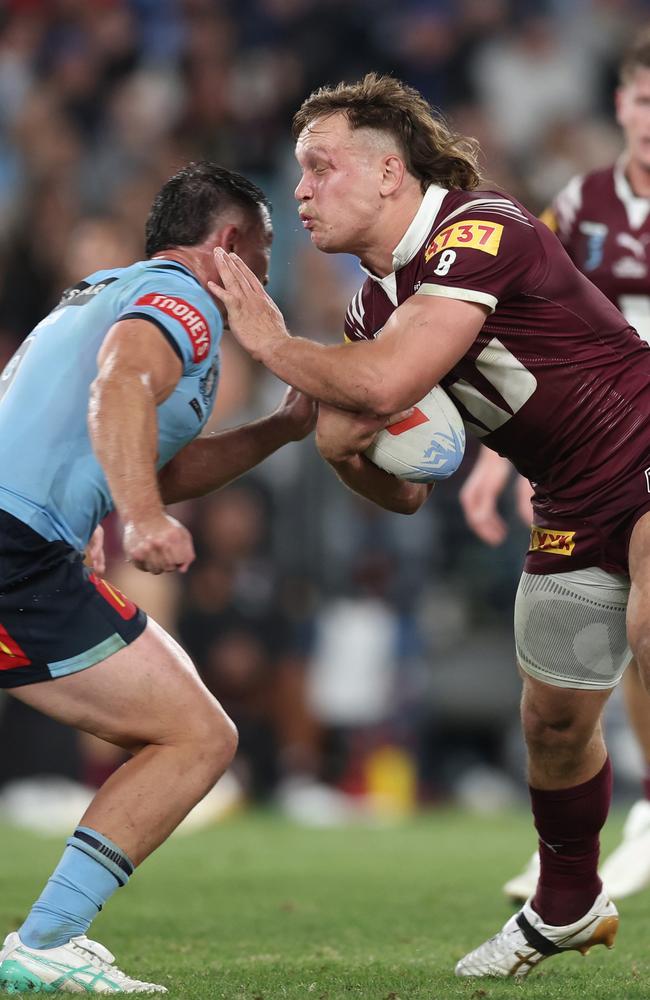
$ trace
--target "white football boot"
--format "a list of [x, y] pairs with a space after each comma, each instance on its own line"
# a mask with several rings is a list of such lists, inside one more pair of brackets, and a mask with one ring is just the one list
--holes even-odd
[[74, 937], [64, 945], [54, 948], [41, 950], [30, 948], [23, 944], [18, 934], [14, 932], [8, 935], [0, 952], [0, 991], [12, 994], [61, 991], [75, 993], [168, 993], [164, 986], [132, 979], [114, 966], [114, 956], [105, 947], [83, 935]]
[[616, 900], [629, 896], [650, 886], [650, 802], [646, 800], [638, 800], [632, 807], [624, 825], [622, 842], [603, 862], [600, 872], [600, 876], [609, 895]]
[[545, 925], [528, 901], [520, 912], [510, 918], [499, 933], [460, 960], [455, 970], [458, 977], [513, 977], [522, 979], [537, 965], [547, 958], [565, 951], [576, 950], [586, 955], [591, 947], [598, 944], [604, 944], [610, 949], [613, 945], [619, 922], [617, 909], [605, 893], [601, 892], [587, 914], [572, 924], [561, 926]]
[[539, 853], [537, 850], [531, 857], [523, 870], [504, 884], [502, 890], [504, 894], [513, 904], [522, 905], [535, 893], [540, 871], [540, 860]]

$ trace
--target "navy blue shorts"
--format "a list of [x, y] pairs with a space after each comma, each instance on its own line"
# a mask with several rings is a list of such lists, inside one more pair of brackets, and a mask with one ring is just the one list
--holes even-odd
[[85, 567], [81, 554], [64, 541], [50, 542], [8, 513], [0, 510], [0, 688], [11, 688], [52, 679], [81, 671], [101, 661], [132, 642], [142, 633], [146, 625], [146, 614], [119, 591]]

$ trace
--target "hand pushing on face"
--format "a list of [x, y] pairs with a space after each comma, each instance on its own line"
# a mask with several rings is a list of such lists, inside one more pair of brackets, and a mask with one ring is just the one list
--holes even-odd
[[251, 269], [235, 253], [228, 253], [218, 246], [214, 252], [216, 266], [222, 282], [222, 286], [210, 281], [207, 286], [213, 295], [227, 310], [229, 327], [242, 346], [258, 361], [263, 360], [264, 348], [288, 335], [282, 314]]

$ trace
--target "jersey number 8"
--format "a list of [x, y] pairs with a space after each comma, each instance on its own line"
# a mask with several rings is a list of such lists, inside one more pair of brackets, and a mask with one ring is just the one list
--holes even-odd
[[451, 266], [455, 262], [457, 254], [455, 250], [451, 249], [448, 249], [443, 251], [436, 267], [433, 273], [440, 276], [446, 275], [449, 271]]

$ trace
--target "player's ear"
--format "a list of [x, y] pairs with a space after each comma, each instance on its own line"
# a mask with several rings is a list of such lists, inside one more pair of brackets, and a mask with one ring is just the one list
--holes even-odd
[[240, 235], [240, 230], [237, 225], [232, 223], [224, 226], [216, 235], [216, 245], [221, 247], [228, 252], [232, 252], [236, 250]]
[[399, 189], [403, 180], [405, 172], [405, 165], [402, 159], [395, 154], [391, 154], [383, 159], [381, 185], [380, 191], [383, 196], [392, 194]]

